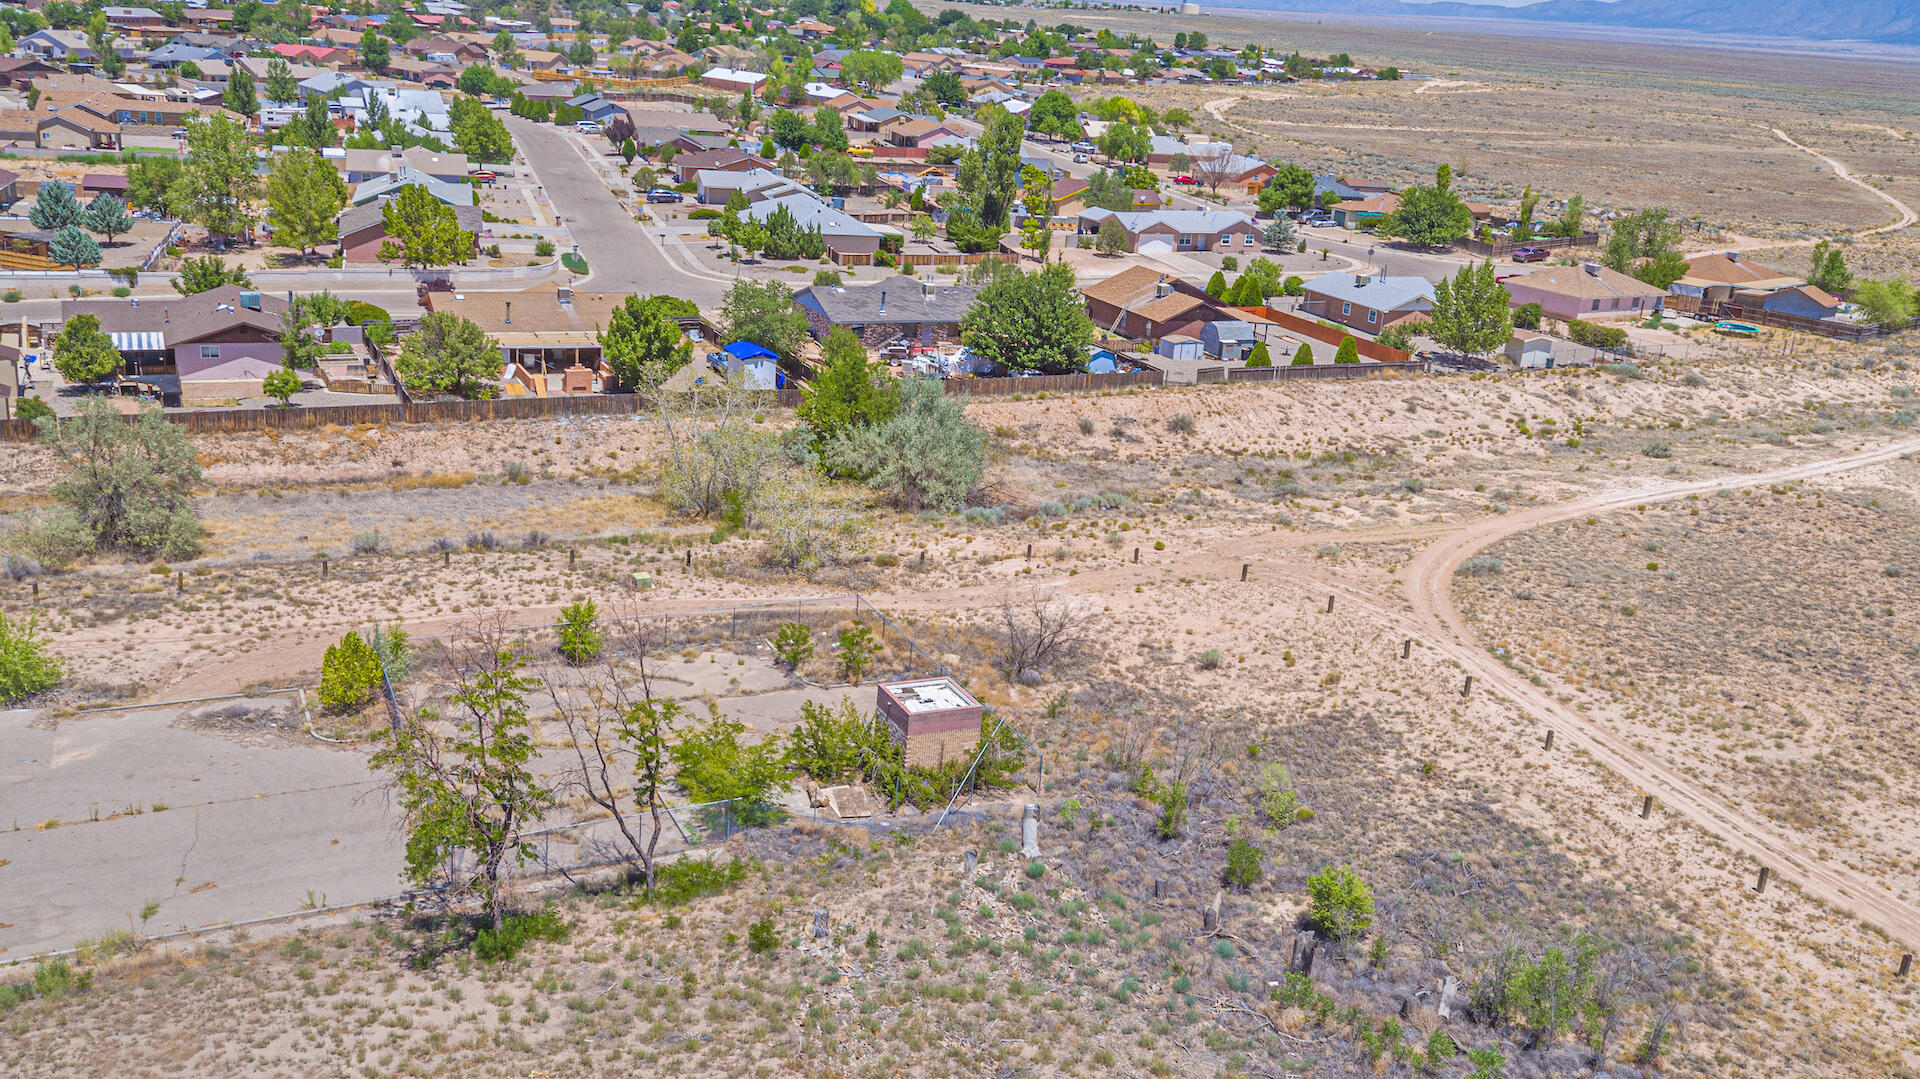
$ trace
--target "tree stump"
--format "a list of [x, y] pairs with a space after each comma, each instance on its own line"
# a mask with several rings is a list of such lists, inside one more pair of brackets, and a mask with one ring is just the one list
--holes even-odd
[[1458, 979], [1451, 975], [1447, 975], [1442, 981], [1440, 998], [1437, 1008], [1437, 1013], [1442, 1020], [1450, 1020], [1453, 1003], [1460, 986]]
[[969, 848], [964, 852], [963, 865], [963, 878], [970, 880], [976, 872], [978, 861], [978, 850]]
[[1215, 895], [1210, 905], [1202, 910], [1202, 930], [1204, 935], [1212, 935], [1218, 932], [1220, 923], [1220, 910], [1224, 894], [1224, 890], [1217, 890]]
[[813, 939], [826, 939], [830, 933], [830, 915], [827, 909], [815, 909], [813, 913], [812, 935]]
[[1292, 973], [1300, 973], [1310, 979], [1319, 941], [1316, 935], [1308, 930], [1296, 933], [1291, 943], [1287, 970]]
[[1022, 823], [1022, 856], [1031, 859], [1042, 857], [1038, 842], [1038, 835], [1040, 819], [1040, 812], [1038, 804], [1028, 803], [1025, 808]]

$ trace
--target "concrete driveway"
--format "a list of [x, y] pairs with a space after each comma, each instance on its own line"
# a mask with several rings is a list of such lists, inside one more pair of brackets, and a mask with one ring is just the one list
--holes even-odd
[[508, 115], [505, 120], [568, 232], [589, 264], [591, 288], [613, 292], [659, 293], [691, 299], [705, 309], [716, 308], [733, 279], [691, 270], [669, 256], [662, 246], [663, 229], [637, 223], [629, 206], [614, 197], [596, 164], [586, 158], [580, 142], [548, 124], [535, 123]]

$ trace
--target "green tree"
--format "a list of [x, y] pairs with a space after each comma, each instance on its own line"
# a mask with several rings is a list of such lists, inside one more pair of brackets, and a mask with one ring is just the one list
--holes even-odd
[[1603, 257], [1604, 265], [1620, 273], [1632, 273], [1639, 260], [1659, 260], [1666, 256], [1679, 254], [1680, 230], [1678, 224], [1670, 220], [1668, 211], [1662, 208], [1651, 208], [1615, 220], [1609, 235]]
[[821, 108], [815, 112], [811, 129], [815, 140], [813, 145], [817, 151], [842, 154], [849, 148], [849, 139], [844, 119], [835, 109]]
[[1553, 222], [1551, 234], [1562, 237], [1577, 237], [1583, 234], [1585, 210], [1584, 197], [1580, 195], [1570, 197], [1560, 217]]
[[1351, 335], [1344, 335], [1337, 348], [1334, 360], [1334, 364], [1352, 364], [1360, 362], [1356, 339]]
[[365, 706], [382, 683], [382, 671], [378, 654], [357, 631], [348, 631], [337, 644], [328, 646], [324, 653], [317, 695], [324, 710], [333, 715], [351, 714]]
[[1879, 280], [1863, 279], [1856, 284], [1851, 298], [1860, 308], [1870, 322], [1881, 328], [1894, 329], [1906, 326], [1916, 316], [1916, 299], [1914, 287], [1907, 281], [1900, 279]]
[[179, 217], [182, 211], [172, 195], [184, 172], [184, 168], [178, 156], [141, 155], [141, 159], [127, 170], [127, 201], [137, 208], [157, 213], [164, 217]]
[[864, 713], [850, 700], [843, 700], [837, 709], [811, 700], [802, 704], [799, 723], [788, 732], [785, 744], [785, 762], [790, 768], [826, 785], [870, 780], [879, 765], [895, 763], [899, 755], [886, 721], [871, 713]]
[[851, 428], [884, 424], [896, 414], [899, 404], [899, 390], [883, 364], [870, 361], [867, 352], [857, 336], [846, 326], [835, 327], [823, 344], [822, 362], [798, 409], [798, 417], [813, 431], [816, 447], [823, 448], [832, 440]]
[[36, 229], [54, 231], [80, 224], [84, 217], [84, 211], [76, 196], [74, 185], [61, 181], [49, 181], [40, 187], [33, 207], [29, 213], [29, 221]]
[[123, 369], [124, 359], [107, 334], [100, 329], [99, 319], [94, 314], [84, 313], [70, 317], [55, 339], [53, 347], [53, 366], [69, 383], [92, 384], [112, 378]]
[[604, 632], [598, 622], [598, 608], [592, 599], [585, 598], [561, 608], [558, 629], [560, 654], [573, 666], [582, 666], [595, 661], [600, 657], [604, 643]]
[[844, 85], [876, 89], [882, 89], [898, 81], [904, 73], [904, 61], [897, 54], [871, 49], [856, 49], [841, 59], [841, 80]]
[[1675, 281], [1688, 273], [1689, 265], [1684, 255], [1676, 250], [1668, 250], [1638, 263], [1633, 269], [1632, 274], [1635, 278], [1658, 289], [1665, 290]]
[[1126, 251], [1128, 244], [1128, 233], [1117, 217], [1108, 217], [1101, 222], [1094, 239], [1095, 248], [1100, 254], [1115, 255]]
[[400, 261], [409, 268], [428, 268], [448, 265], [469, 259], [474, 249], [475, 233], [460, 228], [454, 209], [433, 196], [424, 185], [410, 184], [401, 188], [397, 196], [389, 200], [382, 209], [388, 239], [382, 242], [377, 257], [384, 262]]
[[1263, 185], [1257, 196], [1258, 207], [1261, 213], [1274, 214], [1284, 209], [1297, 211], [1307, 209], [1312, 205], [1316, 190], [1316, 182], [1311, 172], [1299, 165], [1285, 164], [1278, 167], [1276, 174]]
[[1015, 269], [999, 273], [980, 293], [960, 322], [962, 342], [976, 353], [1011, 370], [1047, 374], [1084, 372], [1094, 328], [1077, 290], [1074, 272], [1068, 264], [1056, 262], [1031, 273]]
[[1263, 851], [1243, 837], [1236, 837], [1229, 845], [1224, 878], [1228, 884], [1243, 890], [1252, 886], [1261, 876]]
[[1052, 182], [1046, 173], [1032, 165], [1024, 165], [1022, 169], [1021, 202], [1025, 215], [1021, 231], [1020, 246], [1033, 253], [1039, 261], [1045, 262], [1054, 235], [1051, 222], [1055, 207], [1052, 195]]
[[1291, 366], [1312, 366], [1315, 362], [1313, 352], [1310, 343], [1303, 343], [1291, 362]]
[[776, 145], [784, 149], [797, 150], [811, 143], [814, 130], [805, 118], [790, 109], [779, 109], [772, 113], [766, 121], [766, 130]]
[[633, 137], [626, 137], [620, 145], [618, 152], [623, 159], [624, 163], [631, 167], [632, 162], [639, 152], [636, 142]]
[[836, 665], [839, 676], [849, 684], [858, 684], [870, 666], [876, 651], [870, 628], [861, 622], [839, 631], [836, 636], [837, 655]]
[[1374, 901], [1369, 887], [1348, 865], [1326, 867], [1311, 875], [1306, 883], [1310, 902], [1305, 916], [1310, 925], [1337, 942], [1345, 943], [1357, 939], [1370, 927], [1374, 912]]
[[307, 253], [319, 244], [337, 239], [339, 231], [335, 219], [348, 202], [348, 191], [337, 170], [314, 149], [294, 148], [279, 156], [266, 182], [266, 200], [276, 243]]
[[285, 59], [275, 56], [269, 59], [267, 71], [266, 88], [267, 99], [274, 103], [283, 105], [295, 103], [300, 97], [298, 81], [293, 76], [291, 67]]
[[[1062, 139], [1074, 137], [1081, 133], [1077, 107], [1070, 96], [1060, 89], [1049, 89], [1036, 98], [1028, 112], [1028, 128], [1038, 133]], [[951, 80], [955, 88], [959, 89], [959, 80], [949, 72], [942, 72]], [[965, 100], [963, 90], [958, 100]]]
[[636, 295], [629, 297], [612, 312], [607, 329], [599, 334], [604, 356], [621, 387], [643, 391], [655, 388], [692, 360], [692, 344], [674, 321], [647, 300]]
[[1151, 136], [1146, 128], [1125, 122], [1118, 122], [1111, 125], [1101, 138], [1099, 148], [1102, 154], [1117, 161], [1126, 162], [1145, 162], [1151, 151]]
[[206, 118], [190, 117], [185, 121], [187, 154], [177, 197], [187, 219], [202, 225], [217, 236], [237, 236], [249, 228], [253, 219], [251, 204], [259, 189], [251, 141], [243, 127], [222, 114]]
[[1209, 279], [1205, 287], [1205, 292], [1210, 296], [1218, 299], [1226, 295], [1227, 283], [1223, 271], [1216, 270]]
[[1284, 252], [1291, 252], [1298, 242], [1298, 233], [1294, 222], [1285, 216], [1276, 216], [1268, 225], [1264, 234], [1264, 246], [1269, 249]]
[[269, 373], [263, 380], [262, 391], [269, 396], [278, 399], [283, 407], [289, 406], [291, 397], [303, 389], [303, 384], [299, 375], [289, 368], [283, 367]]
[[449, 109], [449, 122], [457, 147], [476, 161], [498, 163], [511, 161], [514, 153], [514, 142], [504, 124], [493, 111], [476, 99], [461, 97], [454, 100]]
[[246, 69], [236, 64], [232, 68], [229, 79], [222, 96], [222, 103], [227, 110], [248, 118], [256, 117], [260, 107], [254, 78]]
[[361, 65], [366, 69], [377, 74], [384, 73], [390, 62], [390, 42], [375, 31], [366, 31], [359, 44], [359, 54]]
[[1498, 282], [1491, 260], [1485, 260], [1481, 264], [1464, 266], [1451, 281], [1443, 280], [1437, 285], [1427, 335], [1449, 349], [1468, 354], [1484, 353], [1502, 347], [1512, 334], [1511, 296], [1506, 287]]
[[771, 642], [777, 658], [789, 672], [796, 672], [799, 666], [812, 657], [814, 648], [811, 630], [805, 624], [789, 622], [781, 625], [774, 635]]
[[1447, 165], [1440, 165], [1442, 175], [1436, 180], [1448, 180], [1431, 186], [1413, 185], [1401, 192], [1398, 210], [1379, 219], [1377, 229], [1384, 235], [1394, 236], [1418, 245], [1433, 247], [1445, 246], [1468, 234], [1472, 227], [1472, 215], [1466, 206], [1451, 190]]
[[[146, 408], [130, 423], [106, 400], [97, 398], [83, 402], [76, 415], [56, 425], [43, 425], [38, 436], [54, 455], [52, 474], [60, 476], [51, 491], [57, 505], [44, 527], [65, 537], [65, 557], [107, 549], [172, 558], [191, 558], [200, 552], [203, 534], [191, 494], [202, 478], [197, 453], [180, 426], [166, 421], [158, 408]], [[92, 317], [78, 314], [72, 322]]]
[[731, 340], [749, 341], [789, 358], [797, 356], [807, 335], [808, 325], [806, 318], [794, 307], [791, 288], [778, 281], [761, 282], [743, 278], [728, 289], [722, 299], [722, 319]]
[[772, 738], [748, 745], [742, 738], [748, 729], [742, 724], [716, 715], [706, 723], [691, 730], [669, 750], [675, 769], [675, 778], [695, 803], [710, 803], [733, 799], [742, 803], [735, 817], [749, 823], [767, 818], [774, 811], [765, 803], [770, 795], [787, 789], [791, 779], [783, 764], [778, 739]]
[[959, 399], [947, 396], [939, 382], [917, 379], [899, 385], [899, 406], [892, 418], [878, 425], [847, 428], [829, 447], [825, 457], [829, 467], [846, 474], [864, 477], [869, 486], [887, 492], [894, 504], [912, 512], [925, 508], [956, 510], [979, 481], [985, 467], [986, 433], [968, 418]]
[[503, 365], [499, 344], [474, 323], [452, 312], [430, 312], [422, 318], [418, 329], [406, 338], [395, 362], [396, 371], [410, 390], [431, 394], [449, 394], [468, 399], [487, 399], [495, 396]]
[[369, 761], [373, 770], [387, 772], [408, 833], [405, 872], [410, 880], [423, 885], [439, 879], [450, 856], [462, 851], [477, 862], [473, 878], [464, 885], [478, 892], [495, 933], [503, 928], [505, 911], [503, 887], [509, 864], [534, 858], [534, 846], [521, 834], [559, 801], [529, 766], [534, 754], [534, 725], [526, 710], [525, 693], [539, 683], [518, 673], [523, 663], [511, 650], [488, 648], [457, 671], [447, 717], [418, 713], [406, 717]]
[[72, 267], [76, 270], [83, 266], [98, 264], [101, 258], [101, 248], [79, 225], [68, 225], [57, 231], [49, 244], [49, 255], [56, 264]]
[[1246, 367], [1269, 367], [1273, 365], [1266, 341], [1258, 341], [1250, 352], [1246, 361]]
[[990, 229], [1005, 232], [1019, 185], [1022, 166], [1021, 147], [1025, 132], [1025, 117], [994, 106], [986, 106], [978, 116], [983, 129], [974, 147], [965, 152], [958, 162], [957, 181], [980, 223]]
[[1520, 201], [1518, 213], [1511, 232], [1512, 239], [1519, 241], [1531, 239], [1534, 233], [1533, 224], [1533, 217], [1540, 195], [1529, 185], [1524, 188]]
[[10, 706], [56, 686], [65, 672], [63, 662], [48, 650], [48, 642], [36, 632], [35, 623], [30, 619], [23, 624], [9, 619], [4, 612], [0, 612], [0, 705]]
[[1843, 252], [1829, 241], [1821, 240], [1813, 247], [1808, 283], [1831, 294], [1842, 294], [1852, 287], [1854, 276], [1847, 268]]
[[251, 281], [247, 274], [237, 266], [229, 269], [217, 254], [183, 260], [180, 275], [172, 279], [171, 286], [183, 296], [196, 294], [227, 285], [236, 285], [242, 288], [251, 288]]

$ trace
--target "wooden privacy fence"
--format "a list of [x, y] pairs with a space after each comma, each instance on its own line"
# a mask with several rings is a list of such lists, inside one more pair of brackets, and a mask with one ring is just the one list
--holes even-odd
[[1361, 337], [1344, 329], [1337, 329], [1293, 313], [1262, 305], [1235, 309], [1250, 313], [1287, 331], [1337, 348], [1341, 341], [1348, 337], [1353, 337], [1359, 355], [1365, 359], [1385, 363], [1408, 363], [1413, 359], [1411, 354]]
[[1665, 304], [1671, 310], [1691, 314], [1703, 320], [1727, 320], [1810, 333], [1831, 338], [1859, 342], [1920, 328], [1920, 318], [1911, 319], [1903, 326], [1888, 328], [1876, 325], [1805, 317], [1727, 302], [1710, 303], [1695, 297], [1668, 296]]
[[1085, 392], [1162, 385], [1165, 377], [1160, 371], [1148, 371], [1096, 374], [1071, 374], [1021, 377], [948, 379], [943, 383], [947, 395], [983, 396], [1001, 396], [1045, 392]]
[[1575, 237], [1539, 237], [1523, 241], [1487, 241], [1466, 237], [1454, 240], [1454, 247], [1480, 257], [1496, 258], [1508, 255], [1522, 247], [1536, 247], [1546, 249], [1557, 249], [1598, 244], [1599, 238], [1598, 233], [1584, 233]]
[[[631, 415], [651, 407], [651, 400], [636, 394], [598, 394], [587, 396], [424, 402], [282, 408], [172, 411], [163, 417], [194, 434], [242, 432], [256, 430], [300, 430], [334, 425], [341, 426], [437, 423], [570, 417]], [[30, 441], [35, 430], [32, 421], [13, 419], [0, 428], [0, 441]]]
[[1227, 369], [1225, 382], [1272, 382], [1302, 380], [1348, 380], [1363, 379], [1407, 370], [1409, 365], [1383, 362], [1363, 362], [1351, 364], [1319, 364], [1304, 366], [1247, 367]]

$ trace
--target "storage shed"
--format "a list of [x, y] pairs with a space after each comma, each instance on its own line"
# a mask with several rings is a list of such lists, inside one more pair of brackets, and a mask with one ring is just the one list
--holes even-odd
[[984, 707], [951, 678], [937, 677], [884, 683], [877, 689], [877, 707], [888, 720], [894, 742], [902, 747], [906, 764], [932, 766], [967, 755], [979, 740]]

